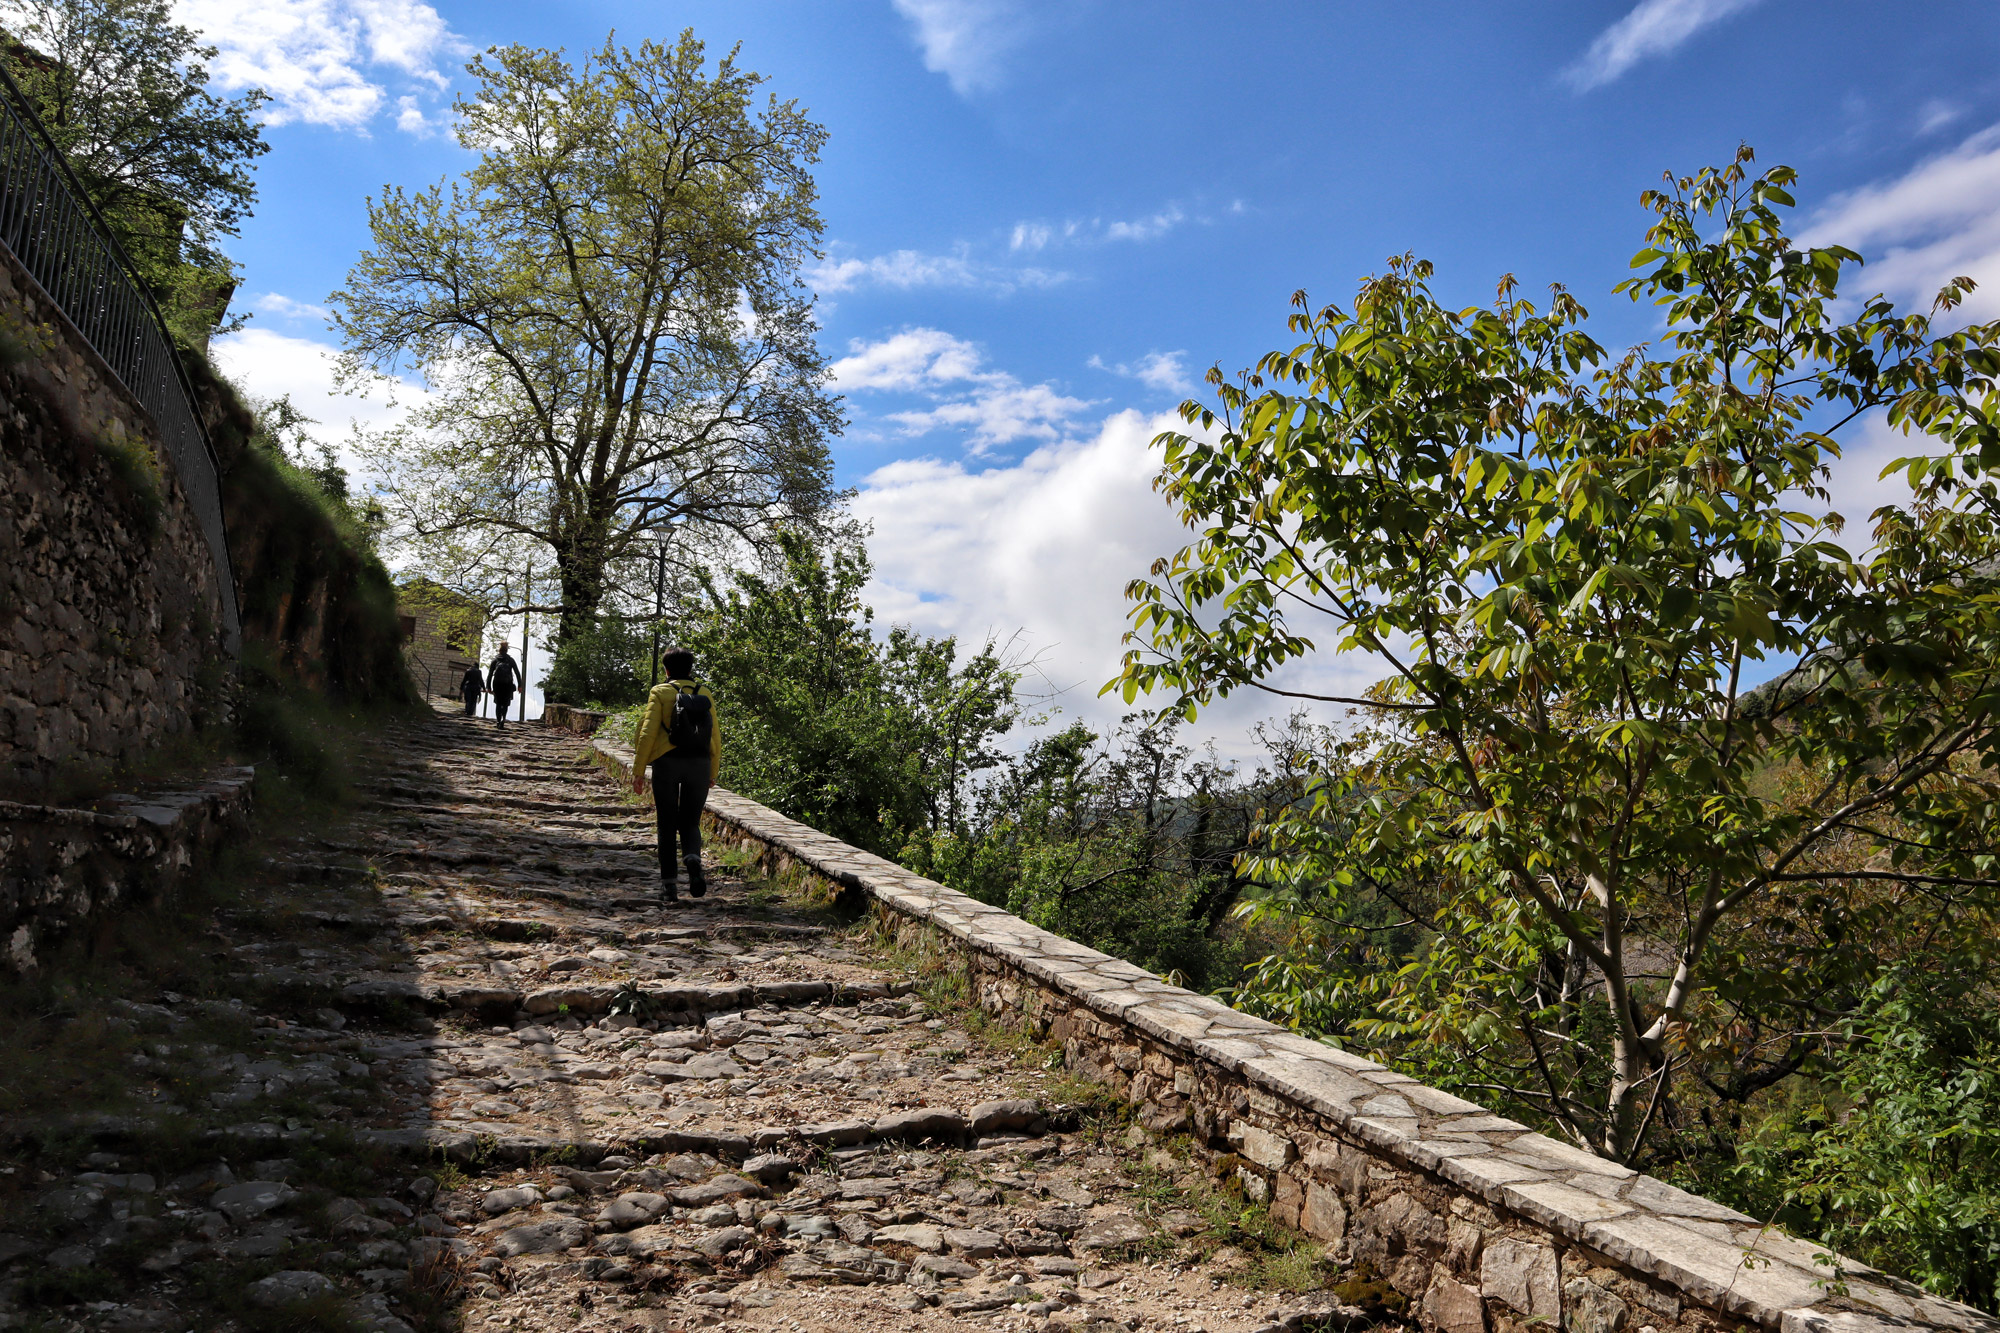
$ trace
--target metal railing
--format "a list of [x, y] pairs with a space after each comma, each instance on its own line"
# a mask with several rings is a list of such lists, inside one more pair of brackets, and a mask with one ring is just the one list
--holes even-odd
[[53, 304], [152, 418], [213, 556], [221, 598], [225, 649], [233, 657], [240, 651], [241, 631], [236, 589], [223, 522], [218, 463], [195, 406], [193, 390], [156, 303], [12, 78], [0, 68], [0, 217], [0, 241]]

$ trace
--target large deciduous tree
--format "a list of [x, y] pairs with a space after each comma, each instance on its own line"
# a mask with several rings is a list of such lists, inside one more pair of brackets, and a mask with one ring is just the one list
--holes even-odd
[[[1990, 921], [1996, 901], [2000, 670], [2000, 434], [1993, 391], [2000, 326], [1934, 330], [1968, 284], [1948, 285], [1930, 317], [1836, 296], [1851, 250], [1801, 247], [1784, 230], [1789, 169], [1750, 175], [1747, 150], [1732, 166], [1678, 179], [1643, 197], [1657, 217], [1624, 291], [1664, 307], [1661, 345], [1609, 359], [1584, 330], [1586, 311], [1559, 289], [1545, 312], [1503, 289], [1494, 309], [1450, 310], [1431, 295], [1429, 265], [1405, 259], [1362, 285], [1352, 312], [1298, 301], [1301, 342], [1183, 413], [1195, 430], [1165, 434], [1162, 486], [1197, 537], [1131, 587], [1134, 645], [1112, 689], [1169, 692], [1168, 712], [1188, 713], [1242, 688], [1315, 695], [1279, 668], [1349, 650], [1375, 655], [1390, 674], [1351, 704], [1374, 729], [1319, 776], [1315, 799], [1272, 821], [1250, 865], [1262, 887], [1258, 910], [1301, 921], [1363, 896], [1403, 903], [1434, 932], [1425, 955], [1367, 980], [1381, 1028], [1448, 1055], [1459, 1085], [1552, 1122], [1602, 1154], [1630, 1162], [1691, 1095], [1741, 1098], [1799, 1068], [1817, 1039], [1862, 1000], [1892, 945], [1918, 953], [1952, 920]], [[1848, 534], [1825, 486], [1841, 438], [1872, 418], [1917, 434], [1932, 450], [1906, 468], [1912, 490]]]
[[474, 566], [499, 533], [549, 547], [561, 587], [560, 641], [586, 629], [607, 597], [607, 571], [668, 525], [704, 525], [765, 541], [776, 521], [813, 523], [835, 503], [826, 438], [840, 424], [797, 268], [814, 250], [821, 230], [810, 171], [826, 135], [791, 101], [753, 105], [760, 78], [726, 57], [711, 68], [691, 31], [673, 45], [606, 46], [575, 68], [558, 53], [516, 46], [494, 49], [467, 66], [479, 88], [456, 104], [458, 141], [480, 158], [459, 180], [411, 193], [391, 188], [368, 207], [373, 241], [333, 300], [350, 376], [413, 367], [430, 387], [405, 426], [371, 440], [399, 535], [452, 577]]
[[221, 237], [233, 236], [254, 202], [253, 161], [267, 150], [255, 115], [267, 97], [255, 89], [227, 101], [210, 92], [206, 65], [217, 54], [187, 28], [174, 23], [166, 0], [11, 0], [0, 9], [0, 57], [161, 305], [181, 340], [200, 345], [225, 308], [236, 279], [235, 267], [219, 248]]

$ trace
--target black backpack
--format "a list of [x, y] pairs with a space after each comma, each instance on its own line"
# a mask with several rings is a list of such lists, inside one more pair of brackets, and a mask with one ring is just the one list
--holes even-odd
[[697, 688], [682, 690], [678, 686], [672, 715], [667, 730], [667, 738], [676, 753], [708, 753], [713, 731], [713, 713], [711, 700], [705, 695], [696, 692]]

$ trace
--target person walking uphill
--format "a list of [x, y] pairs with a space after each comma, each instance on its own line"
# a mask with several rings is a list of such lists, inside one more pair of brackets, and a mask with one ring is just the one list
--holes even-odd
[[677, 838], [692, 897], [703, 897], [706, 886], [701, 864], [700, 818], [709, 790], [719, 776], [721, 748], [719, 723], [711, 697], [693, 678], [694, 655], [674, 649], [663, 658], [669, 681], [653, 689], [634, 746], [633, 791], [643, 793], [647, 766], [651, 765], [663, 899], [671, 903], [678, 898], [676, 851]]
[[474, 663], [468, 667], [460, 682], [459, 691], [464, 704], [464, 714], [468, 717], [474, 716], [480, 696], [484, 691], [485, 683], [478, 665]]
[[503, 642], [487, 673], [487, 687], [495, 698], [497, 727], [503, 730], [509, 706], [520, 683], [520, 673], [517, 665], [511, 657], [508, 646]]

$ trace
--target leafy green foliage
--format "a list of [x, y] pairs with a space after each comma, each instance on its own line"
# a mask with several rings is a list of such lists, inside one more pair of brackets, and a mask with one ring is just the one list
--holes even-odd
[[178, 340], [201, 347], [226, 307], [236, 281], [236, 268], [219, 247], [222, 237], [234, 235], [254, 200], [253, 161], [267, 150], [256, 115], [267, 95], [255, 90], [226, 101], [210, 92], [206, 65], [218, 52], [171, 18], [171, 6], [162, 0], [28, 0], [14, 7], [14, 31], [24, 48], [0, 43], [0, 57], [160, 303]]
[[760, 78], [727, 56], [712, 65], [691, 31], [671, 45], [605, 46], [573, 66], [559, 51], [496, 47], [467, 66], [477, 87], [455, 103], [458, 143], [479, 159], [457, 180], [413, 192], [393, 187], [368, 205], [372, 242], [331, 302], [346, 344], [348, 375], [414, 367], [433, 391], [406, 426], [370, 439], [397, 532], [429, 577], [492, 605], [508, 600], [494, 590], [521, 587], [521, 545], [553, 553], [560, 588], [558, 642], [585, 631], [611, 591], [606, 572], [671, 529], [766, 542], [774, 522], [816, 523], [836, 501], [826, 440], [840, 422], [797, 273], [822, 231], [810, 172], [826, 134], [791, 101], [754, 105]]
[[366, 503], [330, 494], [320, 478], [298, 467], [287, 454], [282, 416], [265, 403], [261, 413], [245, 402], [202, 356], [189, 356], [186, 365], [203, 404], [221, 466], [222, 497], [246, 643], [262, 643], [275, 670], [349, 703], [414, 701], [417, 696], [403, 658], [396, 590], [374, 547], [377, 526]]
[[1983, 950], [1895, 968], [1879, 979], [1849, 1027], [1854, 1047], [1835, 1078], [1800, 1096], [1745, 1141], [1734, 1183], [1744, 1205], [1867, 1263], [1910, 1275], [1928, 1290], [1993, 1311], [2000, 1308], [2000, 1010], [1986, 981], [1993, 963]]
[[1039, 737], [981, 784], [966, 822], [910, 829], [899, 856], [902, 864], [1056, 933], [1140, 965], [1203, 990], [1234, 976], [1236, 944], [1216, 934], [1245, 883], [1234, 867], [1262, 803], [1279, 797], [1284, 782], [1265, 770], [1243, 783], [1233, 767], [1179, 745], [1173, 725], [1145, 725], [1131, 718], [1115, 737], [1101, 738], [1079, 723]]
[[647, 679], [643, 672], [651, 649], [647, 630], [615, 617], [601, 617], [557, 647], [549, 674], [539, 683], [550, 700], [612, 708], [628, 708], [644, 701], [648, 691]]
[[[1748, 155], [1642, 196], [1656, 218], [1623, 292], [1663, 307], [1665, 355], [1641, 347], [1614, 361], [1586, 334], [1584, 307], [1560, 288], [1542, 312], [1502, 284], [1493, 309], [1449, 310], [1429, 290], [1430, 266], [1406, 257], [1362, 284], [1352, 311], [1297, 302], [1297, 344], [1183, 413], [1195, 431], [1166, 433], [1160, 484], [1198, 538], [1131, 586], [1134, 647], [1112, 689], [1166, 692], [1163, 714], [1185, 716], [1242, 688], [1297, 695], [1275, 673], [1328, 651], [1370, 653], [1390, 676], [1363, 696], [1305, 695], [1351, 706], [1368, 729], [1316, 764], [1309, 797], [1274, 812], [1253, 855], [1253, 921], [1367, 924], [1384, 904], [1428, 931], [1416, 957], [1341, 984], [1321, 958], [1277, 981], [1323, 984], [1330, 1013], [1359, 998], [1370, 1036], [1398, 1052], [1433, 1053], [1467, 1091], [1533, 1112], [1576, 1141], [1625, 1162], [1692, 1131], [1700, 1098], [1740, 1102], [1806, 1065], [1827, 1012], [1849, 1012], [1925, 913], [1984, 914], [1995, 904], [1994, 708], [2000, 635], [1994, 464], [2000, 464], [1995, 325], [1942, 334], [1881, 298], [1835, 305], [1850, 250], [1800, 247], [1785, 234], [1788, 168], [1749, 175]], [[1910, 498], [1876, 511], [1871, 551], [1850, 553], [1823, 484], [1842, 430], [1875, 410], [1941, 452], [1909, 465]], [[1761, 697], [1743, 684], [1762, 662], [1781, 674]], [[1799, 949], [1822, 941], [1827, 964], [1798, 967]], [[1960, 279], [1939, 296], [1947, 310], [1969, 285]]]
[[871, 569], [864, 551], [820, 548], [800, 533], [781, 534], [779, 567], [769, 573], [743, 572], [683, 629], [682, 644], [697, 655], [697, 675], [714, 693], [723, 730], [723, 784], [847, 841], [889, 855], [896, 850], [894, 830], [950, 820], [962, 806], [971, 776], [999, 762], [992, 745], [1015, 721], [1014, 676], [990, 645], [960, 663], [953, 638], [927, 639], [899, 626], [880, 639], [871, 632], [872, 613], [859, 596]]

